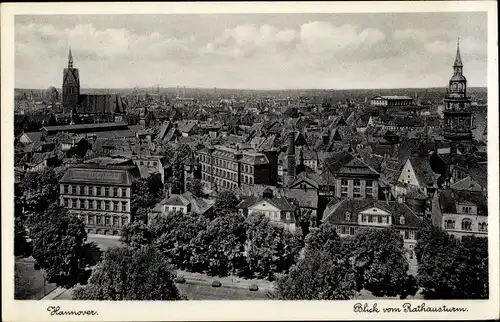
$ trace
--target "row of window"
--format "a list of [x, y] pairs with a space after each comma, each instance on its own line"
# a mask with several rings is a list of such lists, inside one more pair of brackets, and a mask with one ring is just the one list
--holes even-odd
[[[362, 227], [352, 226], [340, 225], [335, 226], [337, 232], [342, 235], [355, 235], [360, 232], [361, 229], [363, 229]], [[416, 231], [410, 230], [401, 230], [400, 232], [404, 239], [411, 240], [416, 240]]]
[[127, 197], [127, 188], [108, 187], [80, 185], [64, 185], [62, 190], [64, 194], [83, 195], [105, 196], [116, 197]]
[[156, 161], [136, 161], [139, 165], [144, 166], [152, 166], [156, 167], [158, 164], [158, 162]]
[[115, 230], [111, 231], [112, 230], [108, 230], [96, 229], [97, 230], [91, 229], [87, 229], [88, 234], [109, 235], [116, 236], [120, 235], [119, 234], [119, 231]]
[[361, 185], [361, 181], [365, 181], [365, 184], [366, 188], [371, 187], [373, 187], [373, 180], [365, 180], [355, 179], [353, 180], [341, 179], [341, 186], [344, 187], [348, 187], [349, 183], [349, 181], [352, 181], [352, 185], [355, 187], [360, 187]]
[[92, 225], [96, 225], [114, 227], [120, 227], [125, 226], [128, 222], [128, 217], [124, 216], [123, 217], [107, 215], [95, 214], [80, 214], [79, 217], [83, 220], [85, 224]]
[[[237, 187], [237, 183], [227, 180], [223, 178], [218, 178], [216, 173], [214, 176], [214, 181], [217, 185], [225, 187], [230, 188], [234, 187], [235, 189]], [[241, 181], [246, 184], [254, 184], [254, 179], [252, 176], [242, 175], [241, 177]], [[210, 181], [211, 176], [210, 175], [206, 173], [202, 173], [202, 180], [206, 181]], [[229, 180], [237, 181], [236, 180], [236, 178], [232, 179]]]
[[[470, 231], [472, 231], [473, 225], [471, 220], [466, 218], [462, 220], [461, 225], [461, 230]], [[454, 220], [445, 220], [445, 229], [456, 229], [456, 224]], [[478, 231], [482, 231], [486, 232], [488, 229], [488, 224], [484, 222], [480, 222], [482, 223], [478, 223], [477, 228]]]
[[[236, 162], [227, 161], [222, 159], [216, 158], [214, 158], [214, 165], [217, 166], [227, 169], [233, 170], [236, 171], [238, 170], [238, 166]], [[253, 170], [253, 166], [245, 164], [241, 164], [241, 171], [247, 173], [253, 173], [254, 169]], [[200, 154], [200, 158], [201, 162], [204, 162], [210, 164], [210, 157], [206, 155]]]
[[62, 204], [67, 208], [74, 209], [83, 209], [98, 210], [102, 210], [120, 212], [129, 212], [129, 203], [125, 201], [126, 202], [116, 201], [109, 201], [86, 199], [77, 199], [63, 198]]

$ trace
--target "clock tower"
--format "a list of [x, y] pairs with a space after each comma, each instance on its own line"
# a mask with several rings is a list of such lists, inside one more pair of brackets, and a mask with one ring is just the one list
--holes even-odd
[[446, 96], [444, 99], [445, 106], [444, 113], [444, 128], [443, 135], [445, 139], [449, 141], [452, 155], [457, 153], [457, 147], [462, 153], [469, 152], [472, 146], [472, 115], [470, 107], [471, 99], [467, 94], [467, 81], [463, 74], [463, 66], [460, 53], [459, 42], [457, 42], [457, 49], [456, 58], [453, 67], [454, 73], [450, 80]]

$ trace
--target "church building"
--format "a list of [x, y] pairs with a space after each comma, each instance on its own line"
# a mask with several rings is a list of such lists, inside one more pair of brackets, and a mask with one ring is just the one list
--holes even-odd
[[68, 63], [68, 67], [64, 69], [63, 74], [62, 94], [63, 106], [63, 114], [72, 114], [73, 123], [77, 117], [88, 117], [99, 116], [102, 120], [100, 121], [114, 122], [117, 117], [121, 119], [124, 114], [126, 114], [128, 108], [126, 100], [119, 95], [113, 94], [80, 94], [80, 81], [78, 68], [75, 68], [71, 49], [69, 49]]

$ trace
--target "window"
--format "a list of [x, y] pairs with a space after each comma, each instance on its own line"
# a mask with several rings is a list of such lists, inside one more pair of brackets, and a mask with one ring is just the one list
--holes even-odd
[[462, 230], [464, 230], [471, 231], [472, 229], [472, 223], [470, 219], [465, 218], [464, 220], [463, 218], [462, 225]]
[[113, 211], [118, 211], [118, 202], [117, 201], [113, 201]]
[[488, 227], [487, 223], [479, 223], [478, 226], [478, 230], [481, 231], [487, 231], [487, 225]]
[[348, 185], [348, 181], [344, 179], [341, 180], [341, 185], [343, 186], [347, 186]]
[[85, 203], [83, 199], [79, 199], [79, 207], [80, 209], [84, 209], [85, 207]]
[[76, 186], [72, 186], [72, 194], [77, 194], [77, 190]]
[[105, 201], [105, 210], [108, 211], [110, 210], [110, 202], [109, 201]]
[[69, 193], [69, 185], [64, 185], [64, 193], [67, 194]]
[[371, 180], [366, 180], [365, 184], [367, 189], [372, 188], [373, 186], [373, 181]]
[[79, 186], [79, 194], [84, 194], [85, 192], [85, 187], [83, 186]]
[[113, 194], [115, 197], [118, 196], [118, 188], [113, 188]]
[[122, 197], [126, 197], [127, 196], [127, 192], [126, 194], [127, 190], [126, 188], [122, 188]]
[[368, 217], [368, 222], [371, 223], [373, 219], [374, 216], [368, 215], [370, 216], [366, 216]]
[[351, 214], [348, 210], [345, 214], [345, 221], [350, 221], [351, 219]]
[[96, 201], [97, 206], [97, 210], [101, 210], [102, 208], [102, 203], [99, 199], [98, 201]]
[[118, 226], [118, 217], [113, 217], [113, 226], [116, 227]]
[[291, 217], [290, 212], [286, 212], [286, 220], [291, 220]]
[[467, 214], [471, 213], [472, 207], [466, 206], [464, 206], [463, 209], [463, 213], [467, 213]]
[[69, 199], [68, 198], [64, 198], [64, 206], [67, 208], [69, 208]]
[[94, 215], [88, 215], [88, 223], [91, 225], [95, 224], [94, 223]]
[[105, 226], [109, 226], [110, 224], [110, 217], [109, 216], [105, 216]]
[[77, 201], [78, 200], [74, 199], [72, 201], [72, 208], [77, 208]]
[[445, 220], [445, 229], [455, 229], [455, 221], [451, 220]]
[[358, 179], [354, 179], [353, 184], [355, 187], [359, 187], [361, 184], [360, 185], [360, 180]]
[[157, 166], [157, 162], [155, 160], [153, 163], [153, 166]]
[[96, 218], [96, 223], [97, 225], [101, 225], [102, 221], [101, 215], [97, 215]]
[[382, 216], [377, 216], [378, 221], [377, 219], [378, 223], [382, 223]]
[[408, 230], [405, 230], [404, 233], [404, 239], [410, 239], [410, 234]]
[[400, 216], [400, 220], [399, 220], [401, 225], [404, 225], [405, 223], [405, 217], [404, 216]]
[[105, 194], [104, 192], [105, 196], [110, 196], [110, 191], [109, 187], [105, 187]]
[[383, 225], [384, 224], [387, 224], [388, 222], [388, 217], [386, 216], [381, 216], [382, 220]]
[[97, 193], [98, 195], [102, 195], [102, 187], [97, 187]]
[[126, 225], [127, 223], [127, 218], [126, 217], [122, 217], [121, 222], [122, 220], [122, 226]]

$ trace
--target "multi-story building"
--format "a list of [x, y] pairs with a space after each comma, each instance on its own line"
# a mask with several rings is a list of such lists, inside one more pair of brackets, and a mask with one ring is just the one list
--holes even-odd
[[432, 224], [441, 228], [451, 235], [458, 237], [467, 236], [488, 237], [488, 218], [487, 193], [480, 191], [476, 192], [468, 191], [446, 190], [440, 190], [435, 193], [432, 202]]
[[392, 228], [397, 230], [403, 237], [404, 245], [408, 250], [409, 260], [415, 260], [414, 249], [417, 242], [417, 231], [423, 226], [423, 220], [409, 207], [403, 203], [345, 198], [346, 199], [333, 199], [327, 206], [323, 214], [322, 222], [329, 222], [335, 225], [337, 233], [341, 236], [355, 235], [364, 229], [373, 229]]
[[216, 188], [225, 189], [232, 189], [246, 185], [262, 184], [275, 186], [277, 184], [278, 168], [277, 162], [278, 156], [276, 151], [257, 152], [254, 150], [243, 150], [230, 148], [219, 145], [204, 148], [198, 151], [198, 158], [201, 165], [201, 177], [202, 183], [212, 190]]
[[371, 105], [375, 106], [392, 107], [405, 106], [409, 106], [413, 104], [413, 98], [408, 96], [376, 96], [371, 99]]
[[131, 209], [132, 183], [138, 178], [137, 167], [133, 166], [106, 166], [94, 164], [80, 164], [67, 169], [60, 181], [60, 204], [68, 209], [71, 214], [77, 215], [82, 218], [86, 226], [86, 230], [90, 234], [111, 235], [116, 236], [120, 235], [121, 228], [126, 224], [131, 222]]

